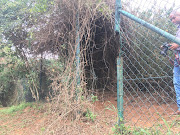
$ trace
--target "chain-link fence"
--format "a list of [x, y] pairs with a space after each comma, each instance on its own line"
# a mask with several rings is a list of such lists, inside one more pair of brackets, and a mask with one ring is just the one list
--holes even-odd
[[[123, 68], [124, 78], [123, 76], [124, 102], [124, 120], [125, 124], [132, 126], [139, 127], [146, 127], [154, 129], [161, 129], [163, 130], [168, 127], [173, 129], [174, 133], [179, 133], [179, 115], [173, 115], [173, 113], [177, 111], [176, 95], [173, 84], [173, 66], [174, 56], [173, 51], [168, 48], [166, 58], [162, 54], [165, 50], [161, 46], [166, 43], [170, 43], [173, 42], [169, 40], [162, 35], [158, 34], [147, 28], [143, 26], [143, 23], [138, 23], [134, 21], [123, 15], [121, 15], [121, 26], [122, 46]], [[169, 16], [172, 11], [178, 8], [178, 1], [172, 2], [164, 0], [156, 1], [143, 0], [131, 1], [122, 1], [122, 9], [135, 16], [165, 31], [175, 35], [177, 29], [175, 25], [170, 21]]]

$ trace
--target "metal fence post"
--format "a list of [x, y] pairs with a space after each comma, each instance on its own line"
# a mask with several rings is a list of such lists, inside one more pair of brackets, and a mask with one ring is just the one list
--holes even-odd
[[117, 35], [118, 33], [120, 37], [120, 47], [119, 56], [117, 58], [117, 101], [118, 117], [118, 125], [120, 125], [123, 121], [123, 58], [121, 57], [122, 51], [122, 40], [120, 28], [120, 20], [121, 22], [119, 11], [121, 8], [121, 0], [116, 0], [116, 4], [115, 9], [116, 7], [115, 16], [115, 25], [114, 29]]
[[121, 8], [121, 0], [116, 0], [115, 11], [115, 24], [114, 29], [117, 35], [118, 34], [120, 33], [120, 16], [119, 11]]
[[78, 97], [79, 89], [78, 91], [80, 84], [80, 44], [79, 29], [79, 15], [77, 12], [76, 21], [76, 46], [77, 44], [76, 53], [76, 77], [77, 85], [75, 93], [76, 95], [76, 99], [78, 99]]
[[122, 123], [123, 121], [123, 59], [122, 57], [118, 57], [117, 60], [117, 100], [118, 116], [118, 124]]

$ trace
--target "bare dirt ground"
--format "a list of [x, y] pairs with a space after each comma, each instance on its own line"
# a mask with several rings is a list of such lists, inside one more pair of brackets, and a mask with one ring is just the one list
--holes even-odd
[[[90, 120], [86, 120], [70, 121], [66, 119], [61, 119], [57, 117], [54, 121], [54, 116], [49, 115], [48, 109], [44, 109], [45, 103], [40, 105], [42, 106], [38, 108], [28, 107], [22, 111], [10, 115], [0, 114], [0, 135], [36, 135], [51, 134], [64, 135], [62, 134], [69, 135], [80, 135], [78, 134], [87, 135], [112, 135], [113, 131], [112, 130], [117, 123], [117, 115], [116, 110], [117, 103], [115, 95], [108, 95], [96, 102], [92, 105], [94, 106], [92, 111], [96, 116], [94, 117], [94, 121]], [[167, 133], [170, 129], [176, 135], [180, 134], [180, 116], [171, 116], [172, 111], [168, 104], [162, 104], [161, 107], [159, 105], [155, 104], [143, 103], [139, 103], [138, 106], [130, 104], [125, 98], [124, 114], [125, 124], [129, 129], [136, 128], [149, 128], [153, 129], [160, 130], [164, 133]], [[176, 110], [176, 104], [172, 105]]]

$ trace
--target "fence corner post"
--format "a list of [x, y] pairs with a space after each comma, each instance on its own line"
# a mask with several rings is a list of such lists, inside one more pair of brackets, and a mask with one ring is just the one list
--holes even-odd
[[121, 20], [119, 11], [121, 8], [121, 0], [116, 0], [115, 13], [115, 24], [114, 29], [117, 35], [118, 33], [120, 37], [120, 45], [119, 56], [117, 58], [117, 101], [118, 117], [118, 125], [122, 124], [123, 122], [123, 57], [121, 56], [122, 54], [122, 40], [120, 28], [120, 24]]

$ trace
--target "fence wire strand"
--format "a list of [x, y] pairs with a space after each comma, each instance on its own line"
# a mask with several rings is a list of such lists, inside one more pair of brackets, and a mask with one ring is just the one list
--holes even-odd
[[[176, 96], [173, 85], [173, 65], [169, 61], [167, 57], [160, 56], [161, 46], [164, 42], [170, 43], [173, 42], [156, 33], [148, 29], [128, 18], [122, 15], [121, 16], [122, 22], [121, 26], [121, 30], [123, 39], [123, 45], [122, 49], [124, 53], [123, 52], [124, 66], [124, 101], [124, 117], [126, 123], [129, 123], [137, 127], [146, 125], [152, 128], [156, 126], [161, 123], [162, 119], [164, 119], [171, 123], [176, 119], [178, 122], [178, 118], [170, 114], [177, 110]], [[156, 0], [152, 1], [146, 0], [142, 0], [128, 1], [122, 0], [122, 9], [132, 14], [141, 19], [146, 21], [163, 30], [167, 31], [175, 36], [176, 30], [176, 26], [170, 22], [169, 15], [173, 9], [175, 9], [179, 6], [177, 2], [174, 3], [170, 1], [162, 0]], [[167, 51], [170, 59], [174, 60], [174, 55], [172, 51]]]

